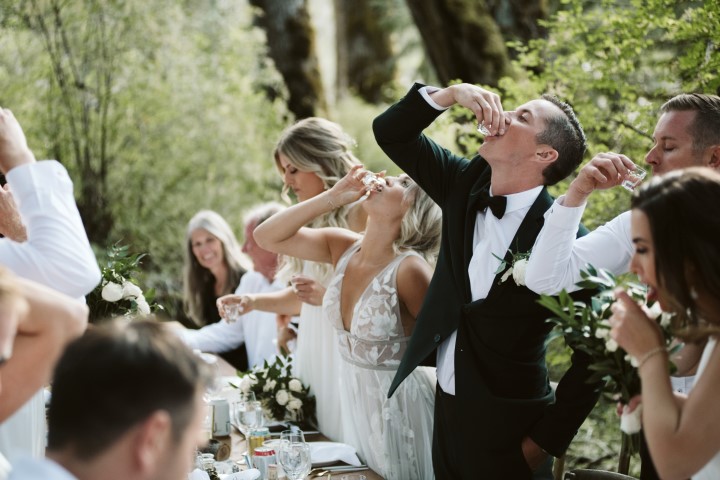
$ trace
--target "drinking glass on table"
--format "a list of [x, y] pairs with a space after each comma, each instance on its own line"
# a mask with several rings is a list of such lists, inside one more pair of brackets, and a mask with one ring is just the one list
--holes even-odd
[[239, 392], [239, 397], [232, 403], [231, 412], [233, 419], [238, 428], [246, 438], [251, 430], [262, 426], [264, 417], [261, 402], [256, 400], [254, 392], [251, 391], [247, 392]]
[[303, 478], [310, 473], [311, 465], [310, 447], [305, 441], [302, 431], [288, 431], [281, 432], [281, 436], [277, 451], [277, 460], [289, 480], [298, 480]]

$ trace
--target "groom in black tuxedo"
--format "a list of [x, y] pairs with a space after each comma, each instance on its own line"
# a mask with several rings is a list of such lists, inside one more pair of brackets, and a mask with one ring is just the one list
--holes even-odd
[[[416, 366], [437, 361], [438, 385], [436, 393], [433, 463], [437, 479], [512, 479], [551, 478], [552, 456], [561, 456], [599, 396], [599, 385], [587, 385], [589, 357], [575, 350], [570, 367], [554, 392], [549, 386], [544, 344], [551, 327], [545, 321], [551, 314], [537, 303], [538, 296], [511, 276], [501, 281], [515, 254], [529, 252], [543, 224], [544, 214], [553, 202], [545, 187], [563, 179], [579, 165], [585, 151], [585, 135], [571, 108], [551, 96], [526, 103], [513, 112], [503, 112], [499, 96], [473, 85], [461, 84], [442, 89], [415, 84], [408, 94], [376, 119], [373, 126], [377, 142], [391, 159], [416, 181], [443, 210], [442, 242], [436, 269], [407, 350], [391, 386], [389, 396]], [[491, 133], [479, 148], [479, 155], [468, 161], [446, 150], [421, 133], [445, 110], [455, 103], [471, 109]], [[494, 256], [504, 257], [507, 266], [498, 270], [502, 263]]]

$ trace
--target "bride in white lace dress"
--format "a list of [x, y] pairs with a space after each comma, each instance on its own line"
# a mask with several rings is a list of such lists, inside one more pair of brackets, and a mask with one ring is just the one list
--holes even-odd
[[[439, 208], [406, 175], [386, 178], [386, 186], [366, 187], [361, 180], [368, 171], [354, 166], [349, 174], [328, 191], [272, 217], [255, 230], [255, 239], [266, 249], [308, 260], [334, 264], [336, 269], [323, 301], [325, 317], [336, 329], [341, 358], [340, 365], [344, 439], [355, 447], [370, 467], [387, 479], [418, 479], [433, 478], [431, 450], [435, 380], [434, 370], [418, 369], [400, 386], [391, 399], [387, 398], [389, 386], [406, 348], [432, 274], [428, 260], [432, 261], [439, 245], [441, 216]], [[369, 197], [361, 204], [368, 216], [365, 235], [338, 228], [311, 229], [302, 227], [314, 218], [359, 199], [367, 193]]]

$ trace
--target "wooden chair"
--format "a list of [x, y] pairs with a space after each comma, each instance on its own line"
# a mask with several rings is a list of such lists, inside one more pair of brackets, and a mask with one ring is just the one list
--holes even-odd
[[575, 469], [565, 473], [564, 480], [638, 480], [633, 477], [615, 472], [589, 469]]

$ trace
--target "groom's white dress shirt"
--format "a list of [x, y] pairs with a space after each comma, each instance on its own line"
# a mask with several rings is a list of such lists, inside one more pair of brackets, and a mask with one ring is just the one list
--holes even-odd
[[[55, 161], [41, 161], [14, 167], [6, 176], [23, 222], [27, 231], [27, 242], [19, 243], [6, 238], [0, 239], [0, 263], [21, 277], [33, 280], [73, 297], [82, 297], [93, 289], [100, 281], [100, 270], [91, 248], [74, 199], [72, 182], [63, 166]], [[45, 446], [45, 422], [43, 393], [41, 390], [17, 412], [0, 426], [0, 453], [4, 454], [10, 462], [19, 454], [43, 455]]]
[[[192, 348], [212, 353], [220, 353], [234, 349], [245, 342], [248, 358], [248, 364], [251, 368], [255, 366], [262, 366], [265, 359], [271, 362], [277, 353], [276, 341], [277, 337], [277, 329], [276, 314], [255, 310], [239, 317], [238, 321], [228, 324], [224, 319], [220, 321], [197, 330], [182, 330], [178, 331], [184, 341]], [[272, 283], [263, 275], [255, 271], [248, 271], [242, 277], [235, 294], [239, 295], [269, 293], [281, 290], [286, 287], [285, 283], [276, 280]]]
[[582, 237], [576, 238], [577, 233], [586, 204], [578, 207], [567, 207], [562, 204], [564, 196], [560, 196], [546, 213], [544, 225], [532, 249], [526, 272], [526, 283], [528, 288], [540, 294], [557, 294], [562, 290], [573, 291], [579, 289], [575, 284], [582, 279], [580, 273], [589, 264], [599, 269], [605, 269], [616, 275], [628, 272], [634, 249], [632, 242], [630, 226], [630, 211], [624, 212], [602, 226]]

